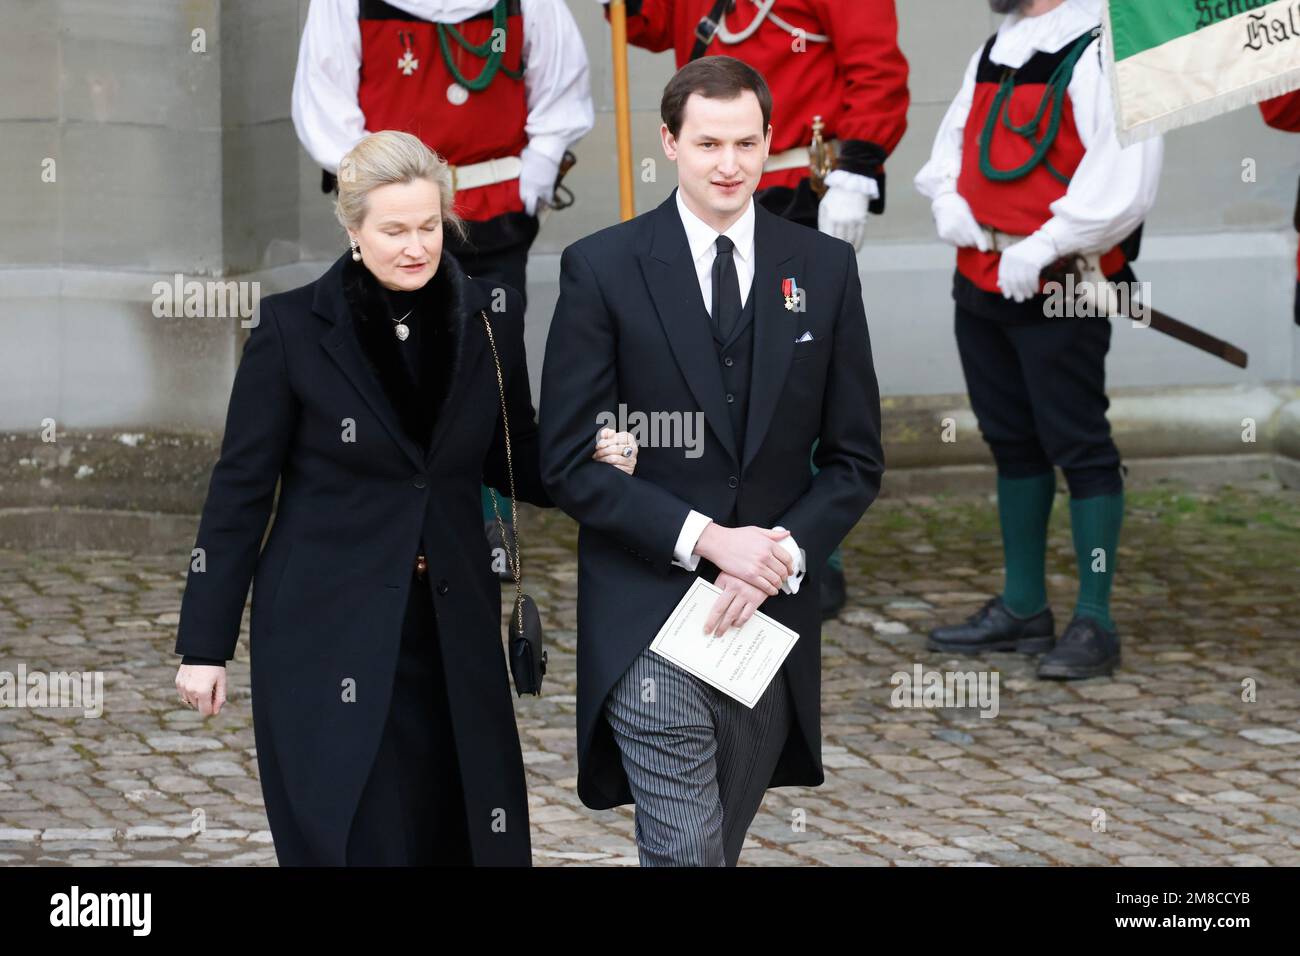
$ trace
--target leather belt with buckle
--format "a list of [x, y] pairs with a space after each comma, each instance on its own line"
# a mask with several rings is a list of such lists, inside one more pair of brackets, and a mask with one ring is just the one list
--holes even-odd
[[696, 39], [707, 47], [711, 42], [718, 30], [719, 24], [708, 17], [704, 15], [698, 23], [694, 34]]

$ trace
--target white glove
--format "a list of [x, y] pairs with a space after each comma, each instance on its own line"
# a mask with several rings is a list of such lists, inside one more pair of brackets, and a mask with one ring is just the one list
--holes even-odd
[[[787, 593], [797, 593], [806, 571], [805, 562], [806, 556], [803, 549], [799, 548], [793, 536], [791, 535], [778, 541], [792, 557], [794, 564], [793, 570], [780, 585], [780, 591]], [[777, 525], [772, 530], [776, 531], [789, 530]]]
[[1040, 291], [1040, 274], [1045, 267], [1060, 257], [1051, 238], [1039, 231], [1006, 249], [1001, 255], [998, 278], [1004, 297], [1019, 302], [1027, 301]]
[[539, 204], [551, 205], [554, 197], [554, 185], [559, 172], [559, 163], [530, 146], [526, 146], [521, 153], [521, 170], [519, 178], [520, 197], [529, 215], [536, 215]]
[[818, 229], [822, 232], [850, 242], [856, 251], [860, 250], [865, 237], [869, 201], [879, 197], [879, 188], [875, 180], [867, 176], [842, 170], [833, 170], [824, 178], [827, 189], [820, 202], [818, 212]]
[[932, 203], [932, 213], [940, 239], [959, 248], [975, 248], [982, 252], [988, 252], [991, 247], [989, 236], [979, 225], [965, 199], [955, 191], [938, 196]]

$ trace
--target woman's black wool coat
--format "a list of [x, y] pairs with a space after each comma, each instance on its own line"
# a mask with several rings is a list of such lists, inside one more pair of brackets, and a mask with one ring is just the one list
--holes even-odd
[[[213, 471], [182, 603], [176, 653], [231, 659], [250, 582], [253, 586], [250, 616], [251, 691], [257, 753], [265, 806], [281, 864], [343, 865], [352, 820], [384, 730], [403, 623], [419, 543], [425, 541], [430, 589], [441, 646], [474, 862], [478, 865], [529, 865], [530, 843], [524, 772], [502, 639], [500, 583], [493, 572], [482, 519], [480, 483], [508, 493], [505, 439], [493, 361], [480, 311], [491, 321], [505, 383], [516, 488], [520, 500], [550, 506], [539, 479], [537, 436], [524, 350], [522, 302], [514, 290], [467, 276], [446, 251], [428, 291], [441, 297], [441, 334], [420, 336], [441, 387], [431, 409], [385, 387], [360, 344], [345, 285], [353, 265], [347, 252], [315, 283], [265, 298], [236, 372], [219, 460]], [[410, 432], [431, 426], [427, 455]], [[279, 481], [275, 522], [259, 553]]]

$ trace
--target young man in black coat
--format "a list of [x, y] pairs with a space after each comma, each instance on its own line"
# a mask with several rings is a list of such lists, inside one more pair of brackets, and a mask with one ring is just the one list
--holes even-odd
[[[556, 503], [581, 524], [578, 606], [579, 797], [593, 809], [635, 802], [637, 838], [642, 865], [733, 865], [766, 787], [821, 784], [819, 612], [817, 578], [829, 555], [876, 497], [883, 469], [877, 388], [853, 246], [772, 214], [751, 200], [771, 143], [771, 96], [760, 73], [730, 57], [707, 57], [681, 68], [665, 89], [662, 106], [664, 151], [678, 166], [678, 188], [659, 208], [573, 244], [561, 257], [561, 291], [546, 347], [540, 422], [543, 481]], [[785, 663], [752, 710], [646, 649], [698, 573], [724, 590], [710, 621], [719, 634], [761, 610], [801, 635]], [[684, 449], [643, 442], [633, 477], [590, 461], [599, 426], [621, 411], [704, 421], [700, 445]], [[807, 471], [813, 442], [818, 474]]]

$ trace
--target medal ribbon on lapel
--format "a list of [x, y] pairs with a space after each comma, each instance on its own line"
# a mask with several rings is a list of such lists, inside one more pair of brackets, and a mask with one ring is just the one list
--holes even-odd
[[799, 295], [801, 291], [797, 286], [796, 281], [793, 277], [785, 278], [782, 282], [782, 291], [785, 301], [785, 308], [789, 311], [795, 311]]

